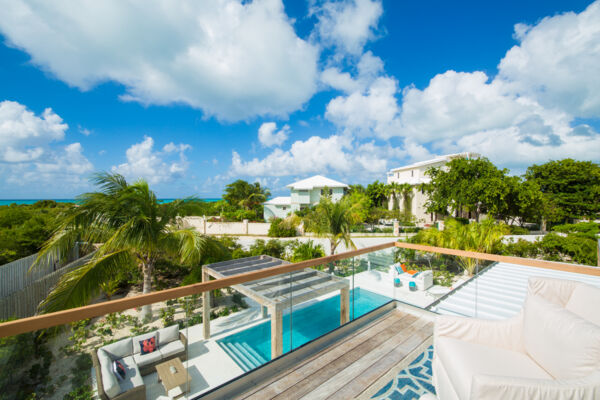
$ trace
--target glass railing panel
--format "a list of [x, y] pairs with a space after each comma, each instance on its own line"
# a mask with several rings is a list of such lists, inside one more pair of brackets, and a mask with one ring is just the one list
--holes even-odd
[[291, 290], [291, 273], [286, 273], [251, 281], [242, 284], [211, 291], [208, 296], [202, 295], [200, 300], [201, 306], [193, 310], [188, 316], [188, 329], [190, 333], [189, 360], [192, 369], [190, 373], [196, 375], [197, 379], [193, 379], [191, 394], [197, 396], [255, 369], [288, 352], [292, 349], [290, 304]]
[[[110, 397], [125, 393], [150, 399], [157, 399], [167, 395], [167, 387], [172, 395], [183, 394], [184, 399], [188, 392], [187, 383], [191, 381], [187, 366], [188, 340], [185, 313], [176, 301], [157, 303], [147, 306], [130, 309], [43, 330], [0, 339], [0, 399], [82, 399], [104, 394]], [[159, 381], [159, 374], [164, 378]]]
[[349, 321], [349, 301], [352, 282], [343, 276], [342, 266], [347, 273], [351, 275], [351, 270], [347, 270], [351, 259], [333, 262], [302, 269], [294, 273], [292, 282], [291, 329], [292, 349], [295, 349], [330, 332]]
[[352, 276], [348, 277], [352, 282], [352, 288], [351, 299], [353, 306], [351, 314], [353, 320], [395, 299], [395, 290], [392, 270], [392, 266], [394, 262], [394, 247], [360, 255], [354, 258], [353, 263], [353, 271]]
[[462, 257], [437, 253], [418, 251], [401, 248], [396, 248], [396, 299], [414, 306], [445, 314], [473, 317], [478, 316], [483, 316], [479, 310], [485, 291], [504, 290], [485, 285], [485, 271], [495, 263], [468, 257]]

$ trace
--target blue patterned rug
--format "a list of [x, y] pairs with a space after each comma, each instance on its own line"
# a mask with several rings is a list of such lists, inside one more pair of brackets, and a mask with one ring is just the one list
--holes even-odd
[[384, 400], [408, 400], [419, 399], [422, 394], [431, 393], [435, 394], [435, 390], [432, 384], [432, 370], [433, 346], [431, 346], [422, 353], [405, 369], [399, 372], [397, 376], [377, 392], [371, 399]]

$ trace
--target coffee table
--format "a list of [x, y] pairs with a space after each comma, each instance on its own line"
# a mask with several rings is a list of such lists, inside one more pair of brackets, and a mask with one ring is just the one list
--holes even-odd
[[[184, 393], [189, 390], [189, 379], [187, 371], [179, 358], [174, 358], [155, 366], [158, 374], [158, 379], [163, 385], [168, 396], [170, 390], [171, 390], [179, 386], [183, 394]], [[171, 367], [175, 367], [175, 373], [171, 372]]]

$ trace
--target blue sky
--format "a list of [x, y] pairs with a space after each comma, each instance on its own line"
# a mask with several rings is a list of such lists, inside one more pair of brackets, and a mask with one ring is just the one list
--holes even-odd
[[566, 157], [598, 161], [600, 152], [600, 4], [587, 1], [490, 2], [394, 1], [254, 1], [218, 0], [204, 6], [192, 1], [163, 3], [156, 1], [58, 2], [0, 1], [3, 11], [0, 23], [0, 198], [67, 198], [91, 189], [88, 179], [94, 171], [116, 171], [131, 179], [146, 178], [161, 197], [189, 196], [219, 197], [225, 184], [236, 179], [259, 180], [276, 194], [285, 193], [285, 185], [299, 178], [321, 173], [353, 184], [385, 179], [387, 169], [443, 154], [461, 151], [476, 151], [515, 173], [522, 173], [528, 164]]

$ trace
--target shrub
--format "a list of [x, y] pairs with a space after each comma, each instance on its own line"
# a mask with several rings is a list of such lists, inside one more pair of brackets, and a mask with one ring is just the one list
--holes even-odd
[[536, 242], [530, 242], [526, 240], [520, 239], [515, 242], [511, 242], [504, 244], [501, 250], [501, 254], [505, 255], [521, 257], [526, 258], [533, 258], [537, 257], [540, 251], [539, 248], [539, 244]]
[[279, 218], [273, 218], [270, 222], [271, 224], [269, 229], [268, 236], [273, 237], [292, 237], [296, 236], [296, 228], [290, 221]]
[[292, 254], [291, 257], [291, 261], [296, 262], [318, 258], [326, 256], [320, 244], [316, 244], [311, 240], [307, 240], [309, 241], [303, 243], [297, 242], [291, 245], [290, 249]]
[[514, 235], [525, 235], [529, 234], [529, 230], [525, 228], [515, 225], [509, 225], [509, 234]]
[[275, 239], [272, 239], [265, 243], [266, 242], [260, 239], [256, 240], [254, 244], [250, 246], [250, 255], [268, 255], [277, 258], [283, 258], [285, 251], [285, 244], [279, 240]]

